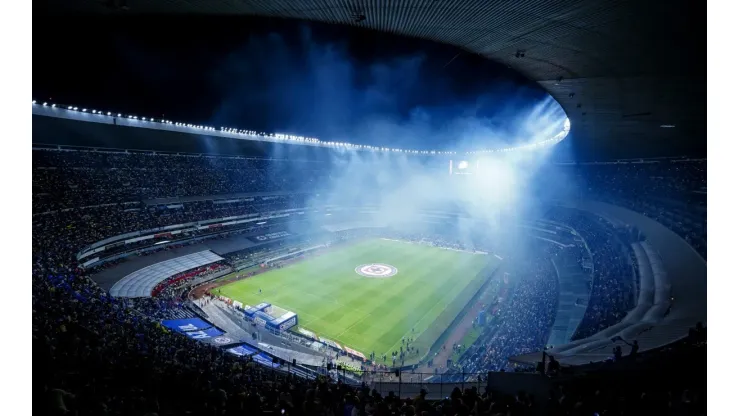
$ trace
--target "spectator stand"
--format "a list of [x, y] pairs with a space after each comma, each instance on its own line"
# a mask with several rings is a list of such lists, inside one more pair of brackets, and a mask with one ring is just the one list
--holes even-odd
[[[610, 359], [616, 346], [626, 347], [638, 340], [640, 351], [655, 349], [675, 342], [686, 336], [686, 330], [697, 322], [706, 323], [706, 262], [686, 241], [658, 222], [628, 209], [600, 202], [584, 201], [574, 207], [596, 213], [605, 212], [611, 217], [638, 227], [645, 240], [635, 244], [637, 262], [640, 269], [640, 290], [637, 307], [633, 310], [617, 325], [608, 328], [590, 337], [552, 348], [548, 353], [554, 355], [563, 365], [577, 365]], [[511, 358], [517, 362], [534, 363], [542, 359], [536, 353]]]
[[584, 317], [586, 312], [586, 307], [591, 297], [588, 288], [584, 283], [589, 282], [592, 278], [580, 263], [581, 250], [570, 247], [556, 251], [550, 259], [557, 276], [559, 289], [558, 308], [550, 337], [547, 343], [549, 345], [561, 345], [570, 341]]
[[224, 260], [223, 258], [209, 251], [202, 251], [151, 265], [136, 271], [126, 276], [111, 287], [110, 294], [115, 297], [147, 297], [152, 296], [154, 289], [161, 282], [171, 277], [192, 269], [196, 269], [203, 266]]

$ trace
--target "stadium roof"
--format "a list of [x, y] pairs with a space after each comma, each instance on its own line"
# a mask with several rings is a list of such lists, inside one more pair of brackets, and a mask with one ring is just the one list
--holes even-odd
[[591, 0], [385, 0], [363, 1], [329, 0], [284, 0], [234, 1], [210, 0], [46, 0], [51, 9], [111, 14], [163, 13], [238, 14], [300, 19], [355, 26], [451, 44], [511, 67], [541, 85], [562, 105], [572, 124], [569, 139], [582, 157], [607, 154], [614, 158], [706, 154], [706, 4], [687, 1]]

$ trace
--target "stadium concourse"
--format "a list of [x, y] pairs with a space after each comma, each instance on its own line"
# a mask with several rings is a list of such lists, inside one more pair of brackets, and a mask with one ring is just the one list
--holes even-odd
[[[422, 414], [551, 413], [698, 414], [705, 401], [702, 380], [690, 376], [706, 355], [706, 160], [675, 159], [547, 166], [532, 182], [545, 188], [553, 171], [578, 178], [578, 196], [558, 201], [541, 201], [538, 210], [518, 216], [515, 224], [494, 231], [450, 205], [416, 212], [417, 220], [402, 224], [385, 222], [384, 211], [371, 203], [344, 206], [318, 198], [314, 190], [333, 173], [325, 160], [272, 160], [256, 155], [240, 157], [49, 145], [57, 120], [43, 114], [34, 117], [33, 184], [33, 304], [34, 358], [49, 376], [34, 379], [35, 389], [53, 399], [43, 404], [48, 414], [239, 414], [256, 410], [294, 414]], [[428, 340], [412, 365], [378, 356], [380, 351], [358, 351], [302, 326], [300, 309], [293, 330], [275, 329], [256, 320], [245, 302], [224, 297], [217, 290], [227, 284], [282, 278], [278, 272], [304, 263], [308, 257], [325, 258], [331, 250], [379, 237], [494, 257], [501, 263], [465, 296], [467, 303], [447, 312], [445, 328]], [[369, 279], [357, 276], [354, 266], [377, 264], [368, 272], [385, 273], [385, 261], [371, 259], [353, 266], [347, 273], [370, 284], [396, 284], [407, 273], [400, 265], [389, 279]], [[271, 321], [309, 303], [292, 304], [288, 295], [278, 307], [254, 305]], [[106, 125], [66, 119], [77, 132], [99, 134]], [[397, 299], [412, 301], [421, 290], [408, 288]], [[403, 340], [399, 352], [406, 355], [421, 342], [415, 337], [408, 347]], [[138, 128], [117, 126], [108, 132], [111, 137]], [[153, 137], [162, 132], [151, 126], [144, 133]], [[459, 235], [462, 223], [469, 224], [464, 238]], [[431, 165], [430, 176], [440, 173]]]

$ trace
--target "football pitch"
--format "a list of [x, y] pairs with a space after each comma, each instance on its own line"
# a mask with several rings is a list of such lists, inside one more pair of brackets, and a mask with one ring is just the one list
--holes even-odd
[[[298, 314], [298, 326], [369, 355], [372, 351], [379, 355], [400, 349], [402, 338], [414, 338], [413, 346], [420, 349], [420, 359], [454, 320], [490, 275], [497, 262], [494, 256], [449, 250], [425, 245], [382, 239], [372, 239], [333, 247], [325, 253], [221, 287], [221, 294], [248, 305], [267, 302]], [[358, 266], [379, 264], [385, 266], [365, 268], [366, 274], [379, 274], [378, 278], [358, 275]]]

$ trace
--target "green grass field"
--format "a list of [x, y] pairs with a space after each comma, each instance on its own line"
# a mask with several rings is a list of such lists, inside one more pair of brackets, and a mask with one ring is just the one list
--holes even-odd
[[[221, 294], [249, 305], [267, 302], [298, 313], [299, 326], [367, 354], [374, 352], [379, 355], [396, 350], [401, 346], [401, 338], [411, 336], [423, 355], [449, 325], [486, 280], [486, 271], [496, 259], [491, 256], [447, 250], [423, 245], [380, 239], [374, 239], [335, 247], [324, 254], [221, 287]], [[396, 275], [385, 279], [362, 277], [354, 271], [358, 265], [383, 262], [399, 269]]]

